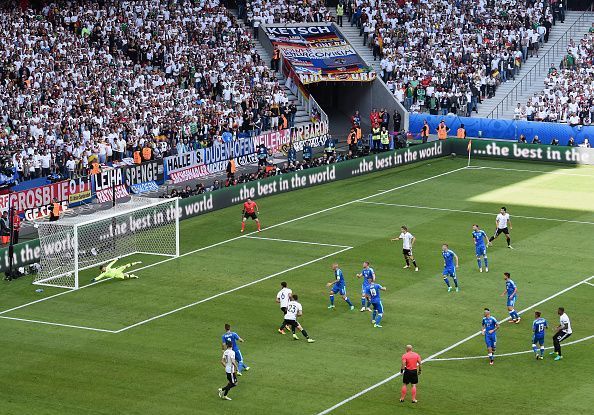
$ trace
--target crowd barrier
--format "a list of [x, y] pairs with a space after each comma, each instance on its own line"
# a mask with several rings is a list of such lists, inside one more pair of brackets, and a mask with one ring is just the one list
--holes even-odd
[[557, 139], [561, 145], [567, 144], [568, 139], [572, 136], [577, 144], [582, 144], [587, 137], [591, 142], [594, 137], [594, 126], [576, 126], [572, 127], [566, 124], [556, 123], [527, 121], [451, 116], [443, 116], [424, 114], [411, 114], [409, 121], [409, 131], [415, 135], [419, 134], [425, 120], [429, 123], [431, 134], [436, 134], [438, 125], [443, 118], [450, 129], [450, 135], [455, 136], [460, 124], [464, 124], [468, 137], [476, 137], [486, 139], [501, 139], [515, 141], [523, 134], [530, 143], [536, 134], [543, 144], [550, 144], [553, 139]]

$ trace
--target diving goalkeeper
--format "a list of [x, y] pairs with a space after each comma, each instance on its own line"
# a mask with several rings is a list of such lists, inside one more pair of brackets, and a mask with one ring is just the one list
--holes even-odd
[[124, 279], [139, 278], [136, 275], [123, 272], [126, 269], [135, 265], [143, 263], [141, 261], [126, 264], [118, 267], [112, 267], [118, 259], [116, 259], [106, 265], [103, 265], [99, 267], [102, 273], [96, 277], [92, 279], [92, 283], [106, 278]]

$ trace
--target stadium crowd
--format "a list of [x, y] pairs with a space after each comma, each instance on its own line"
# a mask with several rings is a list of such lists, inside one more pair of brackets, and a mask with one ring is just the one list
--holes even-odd
[[591, 125], [594, 118], [594, 23], [588, 34], [578, 41], [570, 40], [566, 54], [560, 63], [559, 68], [552, 65], [544, 81], [545, 89], [531, 97], [525, 105], [518, 104], [514, 111], [514, 118], [522, 120], [566, 123], [572, 126], [579, 125]]
[[22, 10], [14, 4], [0, 10], [0, 92], [3, 98], [0, 108], [0, 157], [5, 168], [15, 167], [21, 178], [31, 178], [57, 171], [65, 175], [84, 173], [92, 156], [101, 163], [132, 156], [135, 149], [149, 147], [151, 158], [175, 150], [178, 144], [208, 146], [225, 132], [257, 131], [287, 127], [297, 111], [287, 98], [272, 72], [250, 45], [250, 37], [219, 0], [162, 2], [153, 0], [125, 1], [113, 0], [70, 2], [56, 0], [40, 10]]
[[371, 48], [375, 59], [380, 59], [381, 76], [404, 106], [412, 112], [428, 112], [435, 115], [448, 113], [470, 116], [473, 111], [478, 112], [478, 104], [487, 98], [493, 97], [498, 86], [509, 79], [514, 79], [522, 65], [530, 57], [538, 55], [540, 45], [547, 41], [554, 22], [554, 17], [548, 2], [507, 0], [498, 2], [482, 0], [474, 2], [439, 0], [428, 0], [420, 2], [372, 2], [356, 1], [347, 3], [346, 9], [351, 26], [358, 26], [364, 43]]
[[237, 2], [239, 18], [246, 19], [248, 24], [256, 30], [262, 24], [285, 23], [318, 22], [332, 21], [333, 19], [330, 11], [325, 5], [325, 0], [311, 0], [307, 1], [303, 0], [296, 1], [280, 0], [240, 0]]

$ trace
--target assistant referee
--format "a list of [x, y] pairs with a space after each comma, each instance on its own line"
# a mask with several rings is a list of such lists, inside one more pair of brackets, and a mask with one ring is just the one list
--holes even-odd
[[411, 393], [412, 399], [412, 403], [417, 403], [416, 395], [417, 391], [418, 377], [421, 373], [421, 363], [422, 363], [420, 355], [413, 351], [413, 345], [406, 345], [406, 353], [402, 355], [401, 373], [403, 374], [403, 385], [401, 391], [401, 395], [400, 402], [404, 402], [407, 392], [407, 385], [412, 383]]

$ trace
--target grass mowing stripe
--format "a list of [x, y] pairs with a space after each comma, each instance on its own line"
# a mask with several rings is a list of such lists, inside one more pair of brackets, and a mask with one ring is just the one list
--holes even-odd
[[[401, 375], [402, 373], [398, 372], [359, 392], [349, 397], [327, 409], [318, 413], [317, 415], [325, 415], [374, 389], [387, 383]], [[518, 312], [519, 315], [550, 300], [587, 282], [594, 277], [593, 275], [554, 294]], [[427, 358], [423, 359], [423, 363], [427, 363], [439, 356], [472, 339], [483, 333], [479, 331], [431, 355]], [[508, 321], [512, 317], [508, 317], [499, 321], [500, 323]]]
[[[455, 357], [451, 358], [438, 358], [432, 359], [433, 362], [444, 361], [454, 361], [467, 360], [482, 359], [486, 359], [487, 357], [485, 354], [480, 356]], [[535, 352], [532, 350], [526, 350], [528, 351], [511, 352], [509, 353], [497, 354], [494, 356], [498, 358], [503, 357], [512, 356], [531, 353]], [[563, 347], [571, 345], [580, 343], [594, 338], [594, 334], [586, 337], [569, 342], [563, 343]], [[549, 350], [554, 348], [554, 346], [549, 346], [543, 350]]]
[[[398, 186], [390, 189], [384, 190], [368, 196], [337, 205], [282, 222], [267, 227], [262, 230], [263, 231], [281, 226], [300, 220], [307, 218], [358, 202], [359, 202], [397, 190], [408, 187], [450, 174], [467, 169], [467, 167], [462, 167], [422, 179], [403, 185]], [[258, 233], [257, 230], [249, 233], [222, 241], [200, 248], [182, 254], [178, 257], [169, 258], [138, 268], [128, 271], [131, 273], [140, 271], [158, 265], [208, 249]], [[78, 291], [76, 290], [69, 290], [60, 293], [11, 308], [6, 310], [0, 311], [0, 315], [16, 310], [66, 294]], [[79, 287], [79, 290], [95, 285], [97, 282]], [[111, 279], [105, 279], [98, 282], [104, 282]]]
[[334, 256], [353, 248], [351, 246], [340, 250], [301, 264], [297, 265], [276, 273], [267, 276], [242, 285], [211, 296], [206, 298], [169, 311], [133, 324], [125, 327], [114, 332], [117, 334], [164, 317], [186, 309], [206, 302], [239, 290], [283, 274], [317, 262], [330, 257]]
[[[496, 216], [491, 212], [482, 212], [465, 210], [444, 208], [424, 206], [420, 206], [403, 204], [380, 202], [361, 201], [358, 203], [363, 203], [373, 205], [393, 206], [396, 207], [411, 208], [431, 210], [450, 212], [464, 213]], [[549, 221], [568, 223], [584, 224], [589, 225], [594, 225], [594, 222], [563, 219], [554, 218], [538, 217], [518, 215], [514, 215], [511, 217], [516, 218]]]

